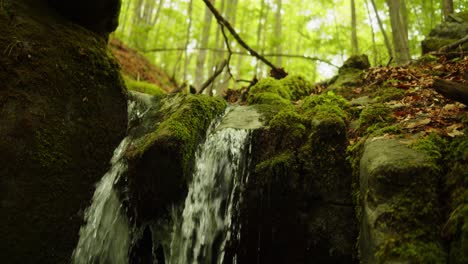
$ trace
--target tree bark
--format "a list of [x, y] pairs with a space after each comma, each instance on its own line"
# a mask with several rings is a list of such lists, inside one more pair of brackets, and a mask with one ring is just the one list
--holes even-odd
[[454, 9], [453, 0], [443, 0], [443, 3], [442, 1], [444, 19], [447, 20], [448, 16], [454, 13]]
[[359, 54], [358, 42], [357, 35], [357, 24], [356, 17], [355, 0], [351, 0], [351, 30], [352, 50], [352, 54], [354, 55]]
[[[282, 6], [282, 0], [276, 0], [276, 8], [277, 8], [275, 16], [275, 28], [274, 32], [275, 32], [274, 36], [275, 40], [274, 51], [279, 54], [283, 53], [282, 52], [282, 18], [281, 14]], [[277, 66], [281, 67], [282, 63], [282, 57], [278, 57], [277, 56], [276, 61]]]
[[468, 106], [468, 84], [449, 81], [441, 79], [435, 79], [433, 86], [436, 91], [440, 93], [446, 97], [464, 104]]
[[402, 5], [403, 0], [386, 0], [387, 4], [389, 8], [390, 18], [393, 39], [395, 59], [396, 64], [400, 65], [406, 63], [410, 61], [410, 57], [408, 41], [407, 29], [407, 25], [404, 24], [404, 20], [405, 21], [403, 12], [404, 8], [404, 4]]
[[183, 77], [183, 81], [186, 82], [187, 81], [188, 69], [189, 62], [188, 47], [190, 42], [191, 36], [190, 38], [191, 32], [192, 22], [193, 0], [189, 0], [187, 14], [188, 12], [188, 20], [189, 18], [186, 35], [186, 40], [184, 54], [184, 64]]
[[374, 65], [378, 65], [378, 55], [376, 41], [375, 36], [375, 32], [373, 24], [373, 19], [372, 21], [371, 13], [368, 2], [367, 0], [364, 1], [368, 17], [371, 22], [370, 26], [371, 30], [372, 42], [373, 63]]
[[373, 7], [378, 23], [380, 30], [384, 38], [385, 45], [387, 49], [388, 54], [390, 58], [394, 57], [393, 51], [390, 42], [389, 38], [383, 26], [383, 23], [381, 19], [379, 13], [378, 15], [378, 10], [376, 5], [375, 0], [371, 0], [371, 3]]
[[[195, 76], [195, 87], [200, 87], [202, 84], [204, 77], [204, 72], [206, 57], [206, 50], [200, 50], [196, 61]], [[205, 9], [203, 29], [201, 37], [201, 40], [199, 45], [198, 48], [205, 47], [207, 46], [209, 41], [212, 18], [213, 17], [211, 12], [207, 6]], [[214, 0], [211, 1], [214, 3]]]

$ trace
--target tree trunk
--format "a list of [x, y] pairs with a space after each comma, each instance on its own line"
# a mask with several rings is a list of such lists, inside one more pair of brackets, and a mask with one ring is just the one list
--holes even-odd
[[[265, 12], [266, 7], [266, 3], [265, 0], [262, 0], [261, 3], [260, 11], [257, 30], [257, 43], [256, 48], [261, 51], [262, 54], [264, 52], [263, 47], [264, 42], [261, 41], [263, 36], [265, 35], [264, 31], [266, 30], [267, 12]], [[255, 74], [258, 78], [260, 76], [260, 72], [261, 62], [257, 60], [255, 68]]]
[[371, 0], [371, 3], [373, 7], [378, 23], [380, 29], [384, 38], [385, 46], [386, 46], [389, 57], [392, 58], [394, 57], [392, 47], [388, 36], [383, 26], [382, 20], [381, 19], [378, 13], [378, 10], [376, 5], [375, 0]]
[[372, 21], [371, 13], [368, 2], [367, 0], [364, 1], [368, 17], [371, 22], [370, 24], [372, 40], [372, 47], [373, 59], [373, 63], [375, 66], [378, 65], [378, 54], [375, 36], [375, 32], [373, 24], [373, 19]]
[[352, 54], [354, 55], [359, 54], [358, 42], [357, 35], [357, 26], [356, 15], [355, 4], [355, 0], [351, 0], [351, 29], [352, 50]]
[[404, 20], [405, 15], [403, 14], [404, 6], [404, 0], [386, 0], [387, 4], [389, 8], [390, 18], [393, 40], [394, 47], [395, 61], [397, 65], [403, 64], [409, 62], [410, 58], [408, 42], [407, 27], [404, 23], [405, 19]]
[[188, 48], [190, 41], [191, 37], [190, 36], [192, 24], [192, 11], [193, 1], [191, 0], [189, 0], [187, 14], [188, 12], [188, 20], [189, 18], [186, 35], [186, 40], [184, 54], [184, 62], [183, 81], [187, 83], [188, 67], [189, 61]]
[[[276, 8], [277, 8], [275, 16], [275, 25], [274, 36], [275, 40], [274, 51], [279, 54], [283, 53], [282, 52], [282, 18], [281, 14], [282, 6], [282, 0], [276, 0]], [[282, 66], [282, 59], [281, 57], [277, 57], [276, 62], [277, 66], [280, 67]]]
[[468, 84], [454, 82], [441, 79], [435, 79], [433, 86], [435, 90], [445, 96], [451, 99], [462, 103], [466, 105], [468, 105]]
[[446, 21], [450, 14], [453, 14], [454, 12], [453, 0], [443, 0], [442, 4], [443, 8], [444, 19], [445, 19]]
[[[198, 46], [199, 48], [206, 47], [208, 46], [210, 35], [211, 24], [213, 16], [211, 12], [207, 6], [205, 9], [203, 28], [200, 44]], [[199, 87], [202, 85], [204, 78], [204, 72], [206, 57], [206, 51], [203, 50], [199, 52], [196, 62], [195, 77], [195, 87]], [[214, 0], [212, 0], [212, 3], [214, 3]]]

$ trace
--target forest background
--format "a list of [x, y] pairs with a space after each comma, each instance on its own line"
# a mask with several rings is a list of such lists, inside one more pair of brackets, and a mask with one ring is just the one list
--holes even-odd
[[[219, 12], [233, 27], [247, 44], [278, 67], [284, 67], [289, 73], [302, 74], [311, 81], [315, 82], [332, 77], [347, 58], [354, 54], [367, 54], [373, 66], [392, 64], [404, 64], [421, 54], [421, 42], [438, 23], [442, 22], [450, 13], [463, 11], [468, 5], [464, 0], [324, 0], [311, 1], [290, 0], [205, 0], [211, 2]], [[227, 88], [237, 88], [243, 86], [254, 77], [259, 78], [268, 76], [270, 68], [252, 56], [238, 44], [231, 34], [218, 24], [216, 19], [202, 0], [123, 0], [119, 26], [114, 36], [133, 48], [143, 53], [152, 62], [160, 67], [179, 83], [184, 83], [199, 87], [228, 59], [230, 64], [216, 80], [213, 85], [219, 93]]]

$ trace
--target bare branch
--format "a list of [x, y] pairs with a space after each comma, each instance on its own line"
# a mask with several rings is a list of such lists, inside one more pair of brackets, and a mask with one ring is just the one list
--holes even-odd
[[280, 79], [286, 76], [288, 74], [281, 68], [277, 67], [264, 57], [259, 54], [248, 45], [245, 42], [238, 34], [228, 21], [224, 19], [209, 0], [203, 0], [203, 1], [213, 14], [217, 20], [220, 25], [224, 25], [229, 31], [239, 44], [249, 52], [253, 56], [257, 58], [266, 64], [272, 69], [271, 72], [273, 77]]
[[453, 43], [449, 44], [444, 46], [439, 49], [440, 52], [443, 52], [454, 49], [467, 42], [468, 42], [468, 35], [466, 35], [466, 36]]
[[205, 89], [216, 79], [219, 74], [221, 74], [224, 69], [224, 66], [225, 68], [227, 64], [227, 60], [223, 60], [221, 63], [221, 64], [210, 78], [202, 84], [198, 93], [198, 94], [202, 94]]
[[[283, 54], [269, 53], [265, 53], [260, 55], [267, 57], [281, 57], [294, 58], [312, 61], [317, 61], [325, 63], [336, 68], [340, 67], [327, 60], [316, 57], [312, 57], [303, 55], [295, 54]], [[180, 51], [185, 49], [183, 48], [154, 48], [142, 52], [145, 52], [143, 53], [161, 52], [165, 52]], [[219, 53], [230, 52], [228, 51], [223, 49], [209, 48], [193, 48], [193, 50], [219, 52]], [[246, 52], [238, 51], [234, 51], [230, 50], [233, 55], [246, 56], [252, 56], [252, 55]]]

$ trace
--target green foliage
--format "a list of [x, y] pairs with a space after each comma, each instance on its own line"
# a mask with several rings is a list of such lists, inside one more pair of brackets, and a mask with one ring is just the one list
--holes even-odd
[[391, 109], [386, 106], [382, 104], [374, 104], [374, 105], [366, 107], [361, 113], [359, 117], [358, 124], [358, 129], [361, 131], [365, 131], [366, 134], [371, 133], [386, 126], [392, 122], [394, 118], [391, 114]]
[[343, 120], [348, 120], [348, 113], [343, 109], [349, 110], [350, 105], [348, 101], [342, 97], [334, 94], [334, 93], [330, 91], [323, 94], [310, 96], [305, 99], [303, 103], [301, 108], [306, 115], [319, 115], [320, 117], [325, 119], [331, 116], [335, 116]]

